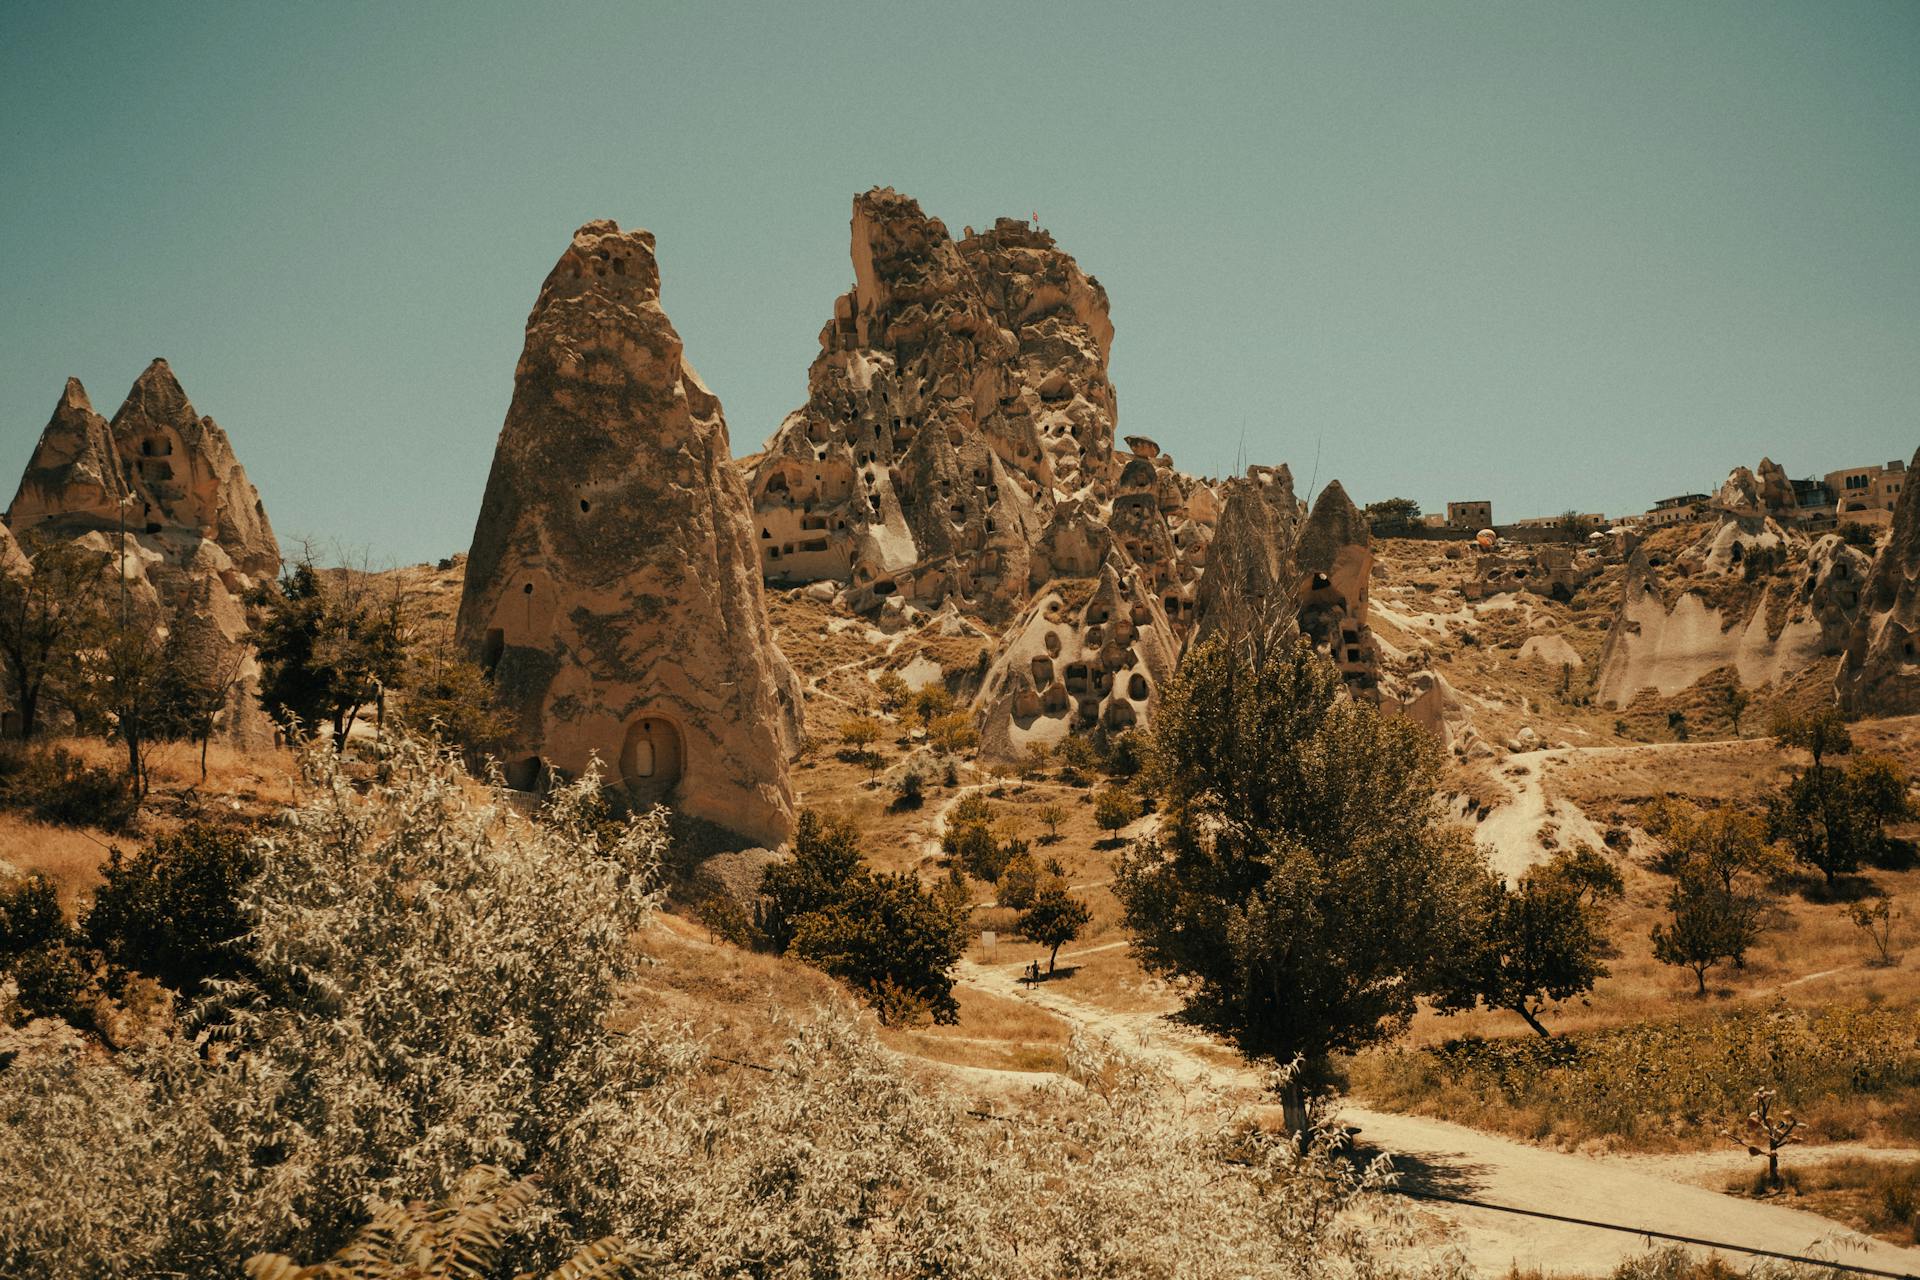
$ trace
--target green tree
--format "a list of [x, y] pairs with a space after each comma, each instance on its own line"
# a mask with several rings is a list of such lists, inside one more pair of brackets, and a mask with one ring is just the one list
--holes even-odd
[[1054, 878], [1045, 882], [1033, 896], [1030, 904], [1017, 919], [1016, 928], [1021, 935], [1049, 948], [1048, 975], [1053, 975], [1059, 948], [1078, 937], [1092, 917], [1086, 902], [1072, 896], [1062, 880]]
[[1688, 969], [1696, 978], [1698, 996], [1706, 996], [1705, 973], [1743, 953], [1752, 940], [1750, 918], [1739, 901], [1708, 876], [1691, 869], [1677, 878], [1667, 897], [1668, 921], [1654, 925], [1651, 935], [1653, 956], [1662, 963]]
[[168, 633], [161, 663], [162, 679], [161, 697], [172, 731], [198, 745], [201, 781], [207, 778], [207, 754], [211, 739], [221, 723], [236, 688], [241, 684], [252, 654], [248, 643], [229, 640], [215, 621], [207, 601], [207, 586], [202, 583], [189, 598], [188, 607], [175, 612]]
[[1404, 536], [1420, 525], [1421, 513], [1419, 505], [1411, 499], [1395, 497], [1368, 504], [1364, 509], [1371, 533], [1378, 537]]
[[1886, 824], [1910, 818], [1914, 811], [1904, 774], [1889, 758], [1861, 753], [1852, 757], [1844, 768], [1816, 763], [1796, 775], [1768, 800], [1767, 817], [1768, 834], [1785, 842], [1797, 859], [1821, 872], [1830, 888], [1840, 873], [1854, 871], [1862, 861], [1876, 857], [1886, 846]]
[[1055, 843], [1059, 841], [1058, 826], [1067, 818], [1066, 810], [1058, 803], [1048, 803], [1037, 809], [1035, 816], [1047, 829], [1047, 834], [1042, 843]]
[[329, 582], [304, 554], [278, 583], [265, 587], [256, 600], [265, 614], [258, 631], [257, 650], [263, 673], [261, 692], [262, 705], [283, 725], [330, 725], [335, 749], [341, 748], [362, 709], [383, 699], [385, 690], [399, 686], [405, 671], [407, 646], [398, 599], [379, 600], [357, 575], [345, 574], [342, 582]]
[[88, 941], [113, 965], [150, 975], [182, 994], [195, 994], [203, 979], [237, 977], [246, 971], [237, 943], [250, 925], [239, 903], [245, 882], [262, 869], [255, 834], [237, 826], [193, 823], [175, 832], [156, 835], [148, 848], [127, 859], [118, 848], [110, 852], [102, 883], [81, 926]]
[[32, 738], [38, 729], [44, 696], [74, 671], [77, 653], [100, 623], [105, 577], [112, 558], [70, 543], [39, 539], [30, 534], [22, 539], [22, 550], [31, 557], [30, 569], [25, 574], [0, 572], [0, 658], [23, 740]]
[[[1662, 843], [1652, 862], [1654, 869], [1675, 879], [1667, 897], [1674, 921], [1667, 926], [1669, 955], [1706, 956], [1705, 948], [1719, 948], [1707, 967], [1725, 960], [1744, 968], [1745, 954], [1777, 920], [1777, 905], [1771, 886], [1788, 873], [1791, 866], [1776, 844], [1770, 843], [1766, 822], [1728, 806], [1704, 810], [1683, 802], [1662, 802], [1649, 816], [1650, 828]], [[1691, 965], [1691, 961], [1662, 958], [1664, 962]]]
[[758, 929], [775, 952], [784, 953], [790, 948], [800, 917], [826, 908], [838, 900], [848, 884], [867, 872], [856, 825], [844, 818], [830, 817], [810, 808], [799, 813], [792, 842], [793, 858], [767, 867], [761, 886], [762, 901], [758, 911]]
[[1455, 958], [1446, 983], [1435, 995], [1435, 1008], [1444, 1015], [1464, 1011], [1478, 1004], [1515, 1013], [1542, 1038], [1552, 1035], [1540, 1019], [1547, 1006], [1590, 991], [1609, 972], [1604, 959], [1612, 953], [1607, 933], [1608, 903], [1622, 895], [1619, 873], [1589, 848], [1585, 857], [1564, 850], [1547, 863], [1527, 870], [1514, 888], [1488, 874], [1472, 917], [1474, 926], [1469, 942]]
[[494, 685], [481, 664], [445, 641], [413, 647], [408, 654], [405, 695], [396, 708], [396, 721], [413, 736], [461, 751], [471, 766], [477, 767], [486, 756], [500, 754], [510, 742], [515, 728], [512, 714], [499, 703]]
[[945, 898], [924, 890], [911, 874], [863, 874], [848, 884], [836, 902], [798, 918], [790, 953], [864, 994], [888, 1023], [909, 1024], [929, 1015], [937, 1024], [957, 1023], [959, 1007], [952, 993], [952, 970], [962, 952], [962, 930]]
[[1440, 753], [1424, 730], [1343, 695], [1338, 674], [1308, 643], [1271, 634], [1232, 642], [1217, 635], [1193, 646], [1165, 691], [1155, 727], [1154, 776], [1166, 812], [1161, 836], [1136, 843], [1120, 867], [1115, 887], [1147, 968], [1193, 979], [1188, 1013], [1258, 1056], [1285, 1062], [1302, 1055], [1316, 1070], [1331, 1052], [1357, 1049], [1397, 1034], [1461, 942], [1458, 923], [1481, 874], [1481, 861], [1462, 831], [1446, 825], [1439, 798]]
[[1736, 676], [1718, 690], [1718, 699], [1722, 710], [1729, 720], [1734, 736], [1739, 736], [1741, 720], [1751, 703], [1751, 696]]
[[997, 882], [999, 905], [1022, 911], [1032, 904], [1042, 881], [1040, 868], [1030, 853], [1023, 851], [1009, 858]]
[[1094, 816], [1096, 824], [1103, 830], [1116, 833], [1138, 819], [1141, 813], [1141, 806], [1138, 796], [1128, 789], [1120, 786], [1107, 786], [1096, 795]]

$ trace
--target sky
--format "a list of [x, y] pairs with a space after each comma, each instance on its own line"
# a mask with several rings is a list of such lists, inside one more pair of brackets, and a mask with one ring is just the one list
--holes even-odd
[[466, 549], [538, 286], [581, 222], [604, 216], [657, 233], [664, 305], [702, 377], [723, 400], [736, 454], [752, 453], [806, 395], [806, 373], [836, 295], [850, 287], [849, 200], [875, 184], [912, 194], [953, 232], [1032, 212], [1111, 296], [1120, 433], [1153, 436], [1190, 472], [1288, 461], [1302, 487], [1339, 477], [1356, 500], [1491, 498], [1499, 520], [1579, 509], [1626, 514], [1770, 456], [1797, 476], [1911, 455], [1920, 440], [1920, 5], [1916, 0], [1249, 3], [552, 3], [78, 4], [11, 0], [0, 6], [0, 476], [18, 474], [70, 374], [109, 416], [150, 358], [166, 356], [198, 409], [226, 427], [281, 536], [393, 565]]

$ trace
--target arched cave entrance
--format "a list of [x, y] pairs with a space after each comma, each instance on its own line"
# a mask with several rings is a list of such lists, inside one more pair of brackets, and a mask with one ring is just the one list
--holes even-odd
[[682, 776], [684, 757], [681, 735], [673, 723], [661, 717], [643, 716], [632, 723], [628, 729], [620, 753], [621, 776], [635, 805], [648, 805], [670, 802], [674, 789]]

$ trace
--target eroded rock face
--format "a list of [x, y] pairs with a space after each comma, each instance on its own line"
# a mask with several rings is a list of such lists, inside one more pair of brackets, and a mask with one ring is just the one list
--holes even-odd
[[29, 462], [6, 518], [10, 530], [0, 551], [0, 562], [27, 566], [15, 534], [32, 546], [47, 541], [71, 542], [98, 556], [124, 579], [134, 599], [156, 608], [175, 644], [188, 648], [209, 669], [235, 664], [231, 701], [221, 721], [223, 736], [241, 744], [267, 741], [272, 731], [254, 698], [257, 671], [243, 648], [250, 629], [246, 597], [254, 588], [279, 574], [281, 556], [260, 498], [219, 425], [197, 413], [166, 361], [154, 360], [136, 381], [110, 423], [95, 413], [80, 382], [69, 379]]
[[[1920, 506], [1910, 485], [1900, 492], [1892, 519], [1890, 536], [1873, 563], [1836, 682], [1842, 708], [1863, 715], [1895, 715], [1920, 711]], [[1916, 453], [1913, 466], [1920, 467], [1920, 453]]]
[[125, 513], [120, 503], [129, 494], [128, 481], [106, 419], [95, 412], [80, 380], [70, 377], [31, 457], [7, 515], [10, 525], [25, 530], [50, 521], [94, 522], [101, 526], [117, 525]]
[[596, 758], [637, 803], [661, 802], [757, 843], [777, 846], [792, 829], [793, 800], [786, 769], [801, 732], [799, 688], [766, 619], [751, 509], [731, 453], [722, 407], [684, 358], [681, 341], [661, 307], [653, 236], [600, 220], [581, 227], [540, 289], [474, 535], [457, 627], [461, 640], [493, 671], [497, 689], [520, 719], [508, 781], [529, 788], [550, 768], [578, 775]]
[[1142, 579], [1110, 563], [1096, 579], [1050, 581], [1009, 630], [975, 701], [983, 759], [1017, 762], [1031, 748], [1052, 746], [1073, 732], [1120, 732], [1150, 723], [1161, 688], [1177, 666], [1180, 646], [1173, 627]]
[[982, 612], [1008, 613], [1054, 573], [1032, 555], [1057, 503], [1078, 493], [1103, 499], [1113, 459], [1114, 395], [1105, 369], [1112, 338], [1105, 293], [1046, 234], [1012, 218], [957, 243], [909, 197], [880, 187], [855, 198], [851, 228], [854, 287], [837, 301], [809, 375], [809, 401], [786, 419], [754, 466], [751, 480], [760, 566], [768, 582], [793, 584], [828, 578], [851, 582], [850, 605], [866, 610], [895, 595], [929, 603], [953, 597]]
[[1292, 553], [1302, 515], [1288, 467], [1251, 467], [1245, 477], [1223, 483], [1222, 505], [1207, 552], [1207, 562], [1194, 593], [1195, 640], [1220, 632], [1237, 633], [1264, 623], [1276, 608], [1291, 614], [1298, 573]]
[[79, 381], [70, 379], [35, 449], [6, 519], [17, 535], [36, 529], [50, 536], [66, 536], [92, 529], [129, 532], [166, 543], [168, 558], [187, 564], [201, 554], [201, 543], [216, 545], [234, 571], [256, 581], [277, 575], [282, 558], [260, 497], [237, 459], [225, 432], [210, 418], [199, 416], [166, 361], [156, 358], [138, 378], [110, 423], [95, 414]]

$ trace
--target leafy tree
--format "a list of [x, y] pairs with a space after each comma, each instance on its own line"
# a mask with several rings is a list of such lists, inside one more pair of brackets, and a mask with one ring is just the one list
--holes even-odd
[[1421, 524], [1421, 510], [1416, 502], [1407, 498], [1391, 498], [1369, 504], [1364, 508], [1370, 531], [1374, 536], [1381, 537], [1403, 536]]
[[1031, 905], [1042, 882], [1040, 869], [1031, 854], [1023, 851], [1010, 858], [997, 879], [998, 899], [1001, 905], [1022, 911]]
[[1821, 872], [1830, 888], [1839, 873], [1851, 871], [1886, 848], [1886, 824], [1910, 818], [1914, 811], [1904, 773], [1886, 757], [1862, 754], [1851, 757], [1844, 768], [1816, 763], [1796, 775], [1768, 800], [1767, 821], [1769, 834], [1785, 842], [1797, 859]]
[[170, 697], [179, 683], [168, 662], [180, 652], [168, 644], [164, 619], [156, 604], [125, 598], [117, 608], [102, 613], [80, 665], [71, 700], [79, 718], [122, 742], [126, 750], [126, 774], [136, 805], [148, 790], [149, 745], [185, 736], [189, 728], [179, 713], [184, 709]]
[[1696, 976], [1697, 996], [1706, 996], [1705, 972], [1742, 954], [1752, 941], [1751, 917], [1736, 897], [1726, 891], [1710, 877], [1690, 871], [1678, 877], [1668, 894], [1669, 921], [1655, 924], [1651, 932], [1653, 955], [1662, 963], [1688, 969]]
[[1718, 690], [1718, 699], [1722, 710], [1730, 722], [1734, 735], [1739, 736], [1741, 720], [1751, 703], [1751, 696], [1736, 676]]
[[1141, 805], [1137, 795], [1127, 788], [1109, 785], [1096, 795], [1094, 816], [1096, 824], [1104, 831], [1118, 832], [1139, 818], [1141, 813]]
[[1703, 959], [1706, 963], [1695, 976], [1725, 960], [1743, 968], [1745, 954], [1777, 920], [1776, 900], [1770, 886], [1787, 874], [1789, 865], [1779, 849], [1768, 840], [1767, 826], [1760, 819], [1726, 806], [1703, 811], [1688, 803], [1664, 802], [1649, 814], [1650, 828], [1663, 842], [1651, 865], [1674, 879], [1667, 901], [1674, 920], [1664, 927], [1668, 938], [1663, 955], [1656, 940], [1656, 959], [1690, 968]]
[[1154, 777], [1166, 814], [1161, 836], [1137, 843], [1119, 869], [1115, 887], [1148, 969], [1193, 978], [1188, 1013], [1259, 1056], [1287, 1062], [1299, 1055], [1315, 1066], [1331, 1052], [1356, 1049], [1397, 1034], [1461, 942], [1457, 924], [1481, 876], [1481, 861], [1462, 832], [1445, 824], [1439, 799], [1440, 751], [1421, 729], [1343, 696], [1338, 673], [1306, 643], [1275, 632], [1232, 641], [1217, 635], [1192, 647], [1165, 692], [1155, 728]]
[[1062, 769], [1062, 780], [1076, 785], [1082, 782], [1086, 776], [1098, 770], [1100, 763], [1099, 753], [1093, 742], [1084, 735], [1070, 734], [1054, 745], [1052, 754], [1060, 762]]
[[862, 764], [869, 769], [870, 778], [877, 773], [883, 759], [874, 747], [882, 735], [882, 727], [879, 721], [867, 716], [854, 716], [841, 725], [842, 758]]
[[931, 683], [913, 692], [907, 704], [910, 719], [930, 728], [934, 721], [952, 712], [954, 708], [954, 699], [952, 694], [943, 684]]
[[978, 744], [978, 733], [968, 715], [963, 712], [953, 712], [935, 717], [928, 725], [928, 739], [935, 750], [943, 754], [954, 755], [971, 749]]
[[1056, 878], [1045, 882], [1033, 896], [1031, 903], [1018, 918], [1016, 928], [1025, 937], [1049, 948], [1048, 975], [1053, 974], [1059, 948], [1078, 937], [1092, 917], [1086, 902], [1072, 896], [1064, 882]]
[[867, 871], [856, 825], [844, 818], [827, 816], [816, 810], [804, 808], [798, 816], [792, 841], [793, 858], [768, 867], [762, 881], [758, 928], [773, 950], [782, 954], [790, 948], [800, 917], [825, 909], [840, 899], [847, 886]]
[[263, 673], [261, 700], [269, 712], [284, 725], [330, 725], [335, 749], [342, 747], [362, 708], [383, 698], [385, 689], [398, 686], [405, 672], [406, 646], [399, 599], [380, 600], [350, 573], [342, 583], [329, 582], [304, 554], [278, 583], [263, 588], [257, 600], [265, 615], [258, 630], [257, 649]]
[[186, 608], [175, 612], [161, 659], [161, 702], [167, 710], [169, 730], [199, 746], [200, 781], [207, 779], [207, 751], [236, 688], [240, 685], [252, 655], [249, 644], [230, 641], [215, 622], [202, 593], [196, 592]]
[[952, 994], [952, 970], [962, 952], [960, 925], [942, 899], [924, 890], [911, 874], [864, 874], [852, 881], [834, 903], [798, 918], [790, 952], [867, 996], [887, 1022], [910, 1024], [929, 1014], [936, 1023], [951, 1024], [958, 1022], [958, 1005]]
[[1836, 709], [1825, 708], [1811, 712], [1797, 713], [1783, 710], [1774, 716], [1770, 730], [1780, 746], [1806, 750], [1811, 755], [1815, 768], [1820, 767], [1827, 755], [1843, 755], [1852, 752], [1853, 743], [1844, 719]]
[[760, 931], [774, 950], [795, 955], [846, 983], [876, 1003], [884, 1016], [911, 1019], [930, 1013], [937, 1022], [956, 1020], [951, 971], [963, 948], [963, 925], [949, 900], [923, 891], [912, 875], [875, 875], [860, 849], [857, 829], [850, 821], [803, 809], [796, 824], [793, 860], [770, 867], [763, 879]]
[[22, 540], [22, 550], [32, 558], [26, 574], [0, 573], [0, 654], [9, 693], [19, 719], [20, 739], [32, 739], [39, 726], [43, 697], [73, 671], [76, 655], [100, 624], [105, 577], [111, 558], [70, 543], [40, 539], [30, 534]]
[[874, 681], [875, 689], [880, 701], [881, 708], [890, 713], [897, 713], [908, 704], [912, 696], [912, 691], [902, 676], [897, 671], [884, 671]]
[[234, 978], [246, 971], [237, 943], [250, 925], [239, 903], [246, 881], [263, 868], [254, 834], [232, 824], [193, 823], [175, 832], [155, 835], [148, 848], [127, 859], [117, 847], [110, 852], [102, 883], [81, 926], [88, 941], [112, 964], [152, 976], [178, 992], [192, 995], [207, 978]]
[[53, 884], [44, 874], [35, 873], [0, 884], [0, 972], [4, 972], [10, 962], [21, 956], [69, 938], [70, 930]]
[[1058, 828], [1067, 816], [1066, 810], [1058, 803], [1049, 803], [1036, 809], [1035, 817], [1047, 828], [1047, 835], [1044, 839], [1044, 843], [1056, 843], [1059, 839]]
[[461, 752], [473, 767], [487, 756], [502, 753], [516, 730], [512, 714], [499, 703], [494, 685], [481, 664], [445, 641], [416, 647], [408, 654], [404, 700], [398, 706], [396, 718], [403, 729], [420, 739], [434, 741]]
[[1468, 944], [1454, 960], [1447, 984], [1435, 997], [1435, 1007], [1443, 1014], [1461, 1012], [1479, 1004], [1516, 1013], [1542, 1038], [1551, 1035], [1540, 1019], [1547, 1006], [1587, 992], [1609, 971], [1603, 960], [1612, 952], [1607, 933], [1607, 902], [1622, 895], [1621, 877], [1603, 858], [1582, 846], [1587, 856], [1561, 851], [1550, 862], [1527, 870], [1514, 888], [1488, 874], [1473, 921], [1475, 926]]

